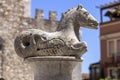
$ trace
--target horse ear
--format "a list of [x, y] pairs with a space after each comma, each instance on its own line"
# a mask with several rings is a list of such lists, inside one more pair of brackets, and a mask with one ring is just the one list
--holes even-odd
[[83, 8], [81, 4], [79, 4], [77, 8], [77, 10], [79, 10]]

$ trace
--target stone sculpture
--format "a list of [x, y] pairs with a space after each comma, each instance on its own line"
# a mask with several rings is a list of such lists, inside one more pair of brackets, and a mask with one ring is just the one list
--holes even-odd
[[97, 29], [98, 27], [97, 28], [98, 23], [96, 19], [90, 14], [80, 5], [77, 6], [77, 7], [70, 9], [67, 12], [63, 13], [62, 17], [60, 21], [56, 31], [54, 32], [46, 32], [41, 30], [35, 29], [31, 29], [21, 32], [16, 38], [14, 43], [16, 52], [18, 55], [19, 56], [25, 59], [25, 61], [28, 61], [33, 69], [34, 75], [34, 80], [81, 80], [81, 62], [82, 62], [81, 58], [82, 54], [86, 52], [87, 50], [87, 46], [86, 42], [80, 40], [79, 37], [80, 34], [79, 33], [80, 26], [87, 27], [85, 28]]
[[90, 14], [80, 5], [76, 7], [68, 10], [67, 12], [63, 13], [63, 14], [58, 27], [56, 31], [57, 32], [46, 32], [41, 30], [35, 29], [31, 29], [24, 31], [17, 36], [15, 40], [15, 49], [17, 53], [19, 56], [24, 58], [40, 56], [75, 56], [76, 58], [80, 58], [82, 54], [86, 52], [87, 50], [87, 46], [85, 42], [80, 41], [79, 36], [79, 32], [80, 26], [82, 26], [88, 28], [97, 29], [98, 27], [97, 28], [98, 23], [96, 19]]

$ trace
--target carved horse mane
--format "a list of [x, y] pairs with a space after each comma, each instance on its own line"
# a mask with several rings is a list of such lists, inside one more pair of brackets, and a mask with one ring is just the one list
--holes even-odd
[[67, 12], [66, 10], [66, 12], [62, 14], [62, 17], [58, 26], [57, 31], [58, 31], [66, 27], [70, 27], [65, 25], [65, 26], [62, 24], [66, 24], [68, 21], [68, 24], [71, 19], [72, 23], [73, 21], [74, 27], [79, 26], [80, 28], [80, 26], [88, 28], [97, 29], [98, 27], [97, 28], [98, 23], [96, 19], [89, 13], [88, 14], [87, 10], [82, 7], [82, 5], [78, 5], [77, 7], [70, 9], [69, 8]]
[[[77, 7], [70, 9], [69, 8], [67, 12], [66, 10], [66, 12], [62, 14], [62, 17], [58, 26], [57, 31], [61, 31], [67, 29], [67, 28], [72, 29], [73, 29], [74, 32], [78, 39], [79, 41], [79, 34], [80, 36], [79, 32], [80, 26], [93, 29], [97, 29], [98, 27], [97, 28], [98, 23], [96, 19], [90, 14], [87, 12], [88, 11], [81, 6], [83, 5], [78, 5]], [[72, 26], [69, 25], [72, 24]]]

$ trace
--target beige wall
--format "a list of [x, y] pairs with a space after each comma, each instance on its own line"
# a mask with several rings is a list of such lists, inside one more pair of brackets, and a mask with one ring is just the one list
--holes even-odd
[[[53, 21], [42, 19], [42, 21], [38, 19], [39, 20], [28, 17], [27, 18], [23, 15], [26, 14], [26, 16], [29, 16], [30, 13], [25, 13], [24, 9], [26, 8], [28, 7], [28, 10], [31, 10], [29, 9], [29, 5], [30, 4], [24, 5], [24, 2], [26, 0], [4, 0], [0, 1], [0, 3], [3, 5], [0, 5], [0, 37], [5, 41], [4, 43], [4, 47], [3, 52], [4, 50], [4, 54], [2, 54], [0, 53], [3, 57], [3, 71], [0, 73], [3, 73], [3, 76], [0, 76], [1, 77], [5, 78], [5, 80], [33, 80], [33, 76], [30, 68], [24, 61], [24, 60], [17, 56], [14, 50], [14, 40], [17, 34], [23, 30], [31, 28], [35, 28], [44, 30], [49, 31], [55, 31], [56, 29], [56, 25], [57, 27], [58, 23], [57, 21]], [[29, 3], [29, 0], [27, 2]], [[55, 17], [57, 16], [52, 16]], [[0, 68], [1, 70], [1, 65]], [[24, 7], [25, 5], [25, 8], [24, 8]]]

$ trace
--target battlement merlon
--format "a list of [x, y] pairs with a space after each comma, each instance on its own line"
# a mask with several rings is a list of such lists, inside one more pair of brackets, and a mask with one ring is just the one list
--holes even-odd
[[[35, 14], [35, 19], [40, 20], [45, 20], [43, 19], [44, 17], [44, 11], [39, 9], [36, 9]], [[49, 21], [54, 22], [56, 22], [58, 20], [56, 19], [57, 13], [54, 11], [50, 11], [49, 14]]]
[[35, 15], [35, 19], [42, 20], [43, 20], [44, 15], [43, 10], [37, 9], [36, 10]]
[[57, 17], [56, 19], [57, 13], [54, 11], [50, 11], [49, 14], [49, 20], [55, 22], [57, 21]]

